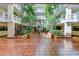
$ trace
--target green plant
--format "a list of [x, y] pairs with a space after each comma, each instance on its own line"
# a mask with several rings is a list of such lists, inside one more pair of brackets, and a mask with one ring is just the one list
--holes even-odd
[[27, 34], [31, 32], [32, 32], [33, 28], [31, 27], [23, 27], [22, 29], [18, 30], [17, 31], [17, 35], [22, 35]]
[[46, 19], [44, 23], [46, 25], [44, 26], [48, 28], [47, 29], [51, 30], [49, 28], [50, 23], [51, 24], [53, 25], [57, 23], [57, 19], [55, 19], [54, 10], [56, 9], [57, 5], [55, 4], [45, 4], [44, 10], [45, 8], [45, 13]]
[[50, 30], [50, 33], [53, 33], [54, 35], [61, 36], [63, 35], [63, 32], [60, 30]]
[[36, 18], [34, 10], [35, 10], [34, 5], [32, 4], [24, 4], [23, 10], [24, 12], [24, 14], [22, 18], [22, 23], [28, 23], [32, 25], [35, 24]]

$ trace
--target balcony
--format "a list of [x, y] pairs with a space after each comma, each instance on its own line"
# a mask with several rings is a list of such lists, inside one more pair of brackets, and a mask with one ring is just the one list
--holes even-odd
[[38, 21], [39, 20], [43, 20], [47, 18], [46, 17], [42, 15], [41, 15], [37, 16]]
[[21, 24], [21, 18], [17, 16], [14, 15], [14, 22], [20, 24]]
[[37, 4], [33, 5], [36, 6], [34, 7], [38, 9], [39, 8], [43, 8], [44, 6], [44, 4]]
[[36, 9], [35, 12], [38, 13], [43, 13], [46, 12], [42, 9]]
[[66, 22], [79, 22], [79, 13], [73, 13], [71, 16], [66, 19]]
[[42, 15], [46, 12], [45, 11], [43, 8], [39, 8], [35, 10], [35, 13], [38, 15]]
[[35, 4], [35, 11], [36, 15], [41, 15], [45, 13], [44, 6], [44, 4]]
[[62, 13], [63, 12], [65, 12], [65, 5], [60, 5], [55, 9], [54, 13], [56, 16]]
[[65, 18], [64, 17], [60, 17], [59, 20], [60, 21], [59, 24], [61, 24], [65, 22]]
[[7, 13], [1, 13], [0, 16], [0, 21], [3, 22], [13, 22], [14, 21], [16, 23], [21, 23], [21, 18], [17, 16], [14, 16], [12, 20], [12, 17]]
[[[3, 22], [9, 22], [9, 17], [8, 13], [0, 13], [0, 21]], [[10, 18], [10, 20], [11, 20], [11, 19]]]
[[14, 7], [20, 11], [21, 11], [21, 5], [19, 4], [13, 4]]
[[44, 23], [42, 22], [37, 22], [36, 25], [39, 26], [44, 26]]

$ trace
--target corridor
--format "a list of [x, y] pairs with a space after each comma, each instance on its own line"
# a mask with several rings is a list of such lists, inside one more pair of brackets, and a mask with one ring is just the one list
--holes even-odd
[[43, 33], [42, 33], [35, 32], [31, 34], [30, 37], [31, 38], [26, 39], [28, 38], [22, 39], [16, 39], [18, 38], [14, 39], [8, 39], [4, 37], [1, 37], [0, 40], [0, 55], [3, 56], [68, 56], [66, 55], [70, 56], [74, 55], [72, 56], [79, 55], [79, 43], [78, 42], [74, 42], [71, 38], [64, 39], [66, 38], [62, 39], [64, 38], [51, 39], [50, 36], [50, 35]]

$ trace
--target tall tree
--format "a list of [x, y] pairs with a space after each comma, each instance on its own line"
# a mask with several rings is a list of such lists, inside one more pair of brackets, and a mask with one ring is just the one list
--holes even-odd
[[45, 4], [45, 8], [44, 6], [45, 12], [46, 19], [45, 23], [47, 26], [46, 27], [50, 26], [48, 25], [51, 24], [55, 23], [55, 22], [54, 18], [55, 20], [54, 10], [55, 10], [57, 5], [55, 4]]
[[24, 4], [23, 8], [24, 14], [22, 18], [22, 23], [28, 23], [32, 25], [35, 24], [36, 17], [35, 14], [34, 9], [35, 11], [34, 5], [32, 4]]

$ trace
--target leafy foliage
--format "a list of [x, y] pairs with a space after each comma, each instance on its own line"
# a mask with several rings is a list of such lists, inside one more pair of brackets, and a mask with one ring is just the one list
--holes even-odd
[[[55, 24], [56, 22], [55, 18], [54, 11], [56, 7], [56, 4], [46, 4], [44, 8], [45, 9], [45, 13], [46, 19], [45, 23], [47, 26], [45, 27], [48, 27], [50, 23], [51, 24]], [[46, 22], [47, 22], [47, 23], [46, 24]]]
[[23, 27], [19, 30], [17, 30], [17, 35], [22, 35], [27, 34], [31, 32], [32, 32], [33, 28], [31, 27]]
[[27, 23], [28, 22], [32, 24], [34, 24], [36, 20], [35, 12], [34, 11], [35, 9], [33, 4], [24, 4], [23, 11], [24, 9], [24, 14], [22, 18], [22, 23]]
[[63, 35], [63, 32], [60, 30], [50, 30], [50, 33], [53, 33], [54, 35], [61, 36]]
[[[46, 26], [49, 31], [50, 32], [54, 34], [59, 36], [62, 35], [62, 31], [61, 30], [57, 30], [55, 29], [55, 25], [56, 25], [61, 21], [59, 19], [60, 15], [58, 16], [55, 15], [54, 12], [56, 9], [58, 5], [56, 4], [47, 4], [45, 5], [45, 9], [46, 13], [45, 11], [46, 20], [45, 24], [48, 26]], [[52, 28], [50, 28], [51, 26], [49, 25], [52, 25]]]

